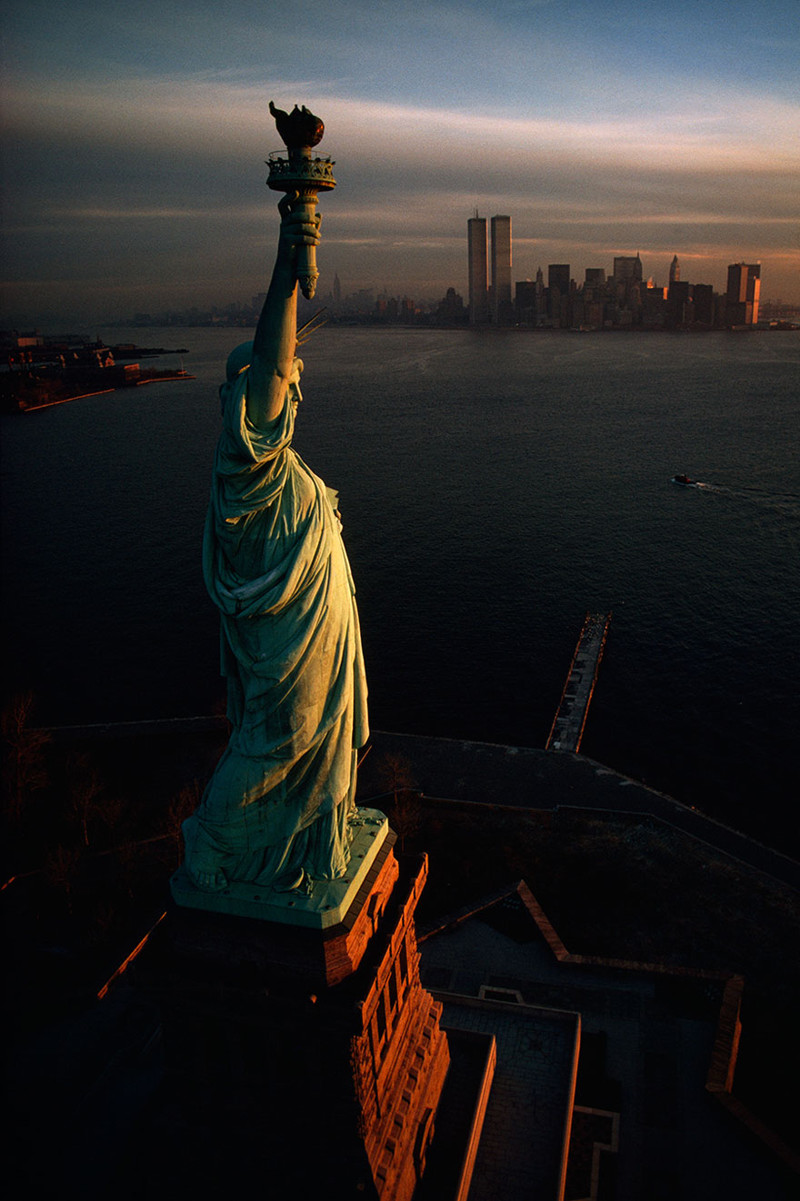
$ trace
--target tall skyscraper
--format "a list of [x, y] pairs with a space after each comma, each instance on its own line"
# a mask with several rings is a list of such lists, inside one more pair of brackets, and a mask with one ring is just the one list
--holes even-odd
[[488, 300], [488, 266], [487, 243], [487, 219], [478, 217], [477, 212], [475, 217], [468, 220], [468, 264], [469, 286], [469, 324], [482, 324], [487, 322], [489, 317]]
[[548, 264], [548, 288], [551, 289], [557, 288], [562, 296], [568, 296], [570, 289], [570, 271], [571, 269], [569, 264]]
[[532, 280], [516, 281], [515, 290], [515, 309], [516, 319], [519, 324], [530, 326], [536, 324], [537, 310], [537, 284]]
[[491, 313], [494, 324], [499, 325], [510, 324], [513, 320], [511, 272], [512, 259], [511, 222], [510, 216], [496, 215], [491, 220], [492, 247], [491, 252], [492, 272]]
[[619, 256], [614, 258], [613, 275], [616, 280], [628, 282], [641, 283], [643, 278], [642, 265], [639, 253], [634, 257]]
[[693, 322], [692, 285], [686, 281], [674, 280], [669, 283], [667, 294], [667, 307], [668, 319], [673, 326], [684, 326]]
[[569, 264], [548, 264], [547, 315], [551, 322], [557, 327], [567, 326], [569, 322], [569, 308], [571, 269]]
[[695, 284], [693, 288], [693, 298], [694, 318], [695, 322], [710, 326], [713, 324], [715, 315], [714, 300], [714, 290], [711, 284]]
[[669, 270], [669, 284], [680, 282], [680, 266], [678, 256], [674, 254]]
[[726, 320], [728, 324], [755, 324], [758, 320], [760, 292], [760, 263], [754, 264], [737, 263], [729, 265], [726, 296]]

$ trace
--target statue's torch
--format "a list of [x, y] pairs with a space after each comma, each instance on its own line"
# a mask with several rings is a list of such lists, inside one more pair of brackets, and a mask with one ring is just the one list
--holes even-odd
[[[270, 101], [270, 111], [275, 119], [278, 131], [287, 148], [287, 155], [277, 152], [271, 153], [268, 160], [269, 174], [266, 185], [273, 190], [299, 194], [292, 210], [301, 214], [310, 222], [314, 222], [318, 191], [334, 189], [336, 181], [333, 176], [333, 159], [316, 156], [312, 158], [312, 151], [322, 139], [324, 128], [323, 122], [306, 108], [299, 109], [296, 105], [290, 115], [279, 109]], [[297, 272], [301, 291], [308, 300], [313, 298], [318, 277], [315, 246], [301, 246], [298, 251]]]

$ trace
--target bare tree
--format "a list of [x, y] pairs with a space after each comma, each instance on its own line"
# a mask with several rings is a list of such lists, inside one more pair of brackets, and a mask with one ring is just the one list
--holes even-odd
[[125, 843], [116, 849], [116, 860], [118, 867], [118, 882], [124, 890], [128, 900], [133, 900], [140, 870], [140, 862], [139, 858], [141, 843], [131, 842]]
[[87, 754], [74, 754], [68, 757], [67, 765], [68, 785], [71, 809], [80, 826], [83, 845], [88, 848], [90, 844], [90, 826], [94, 817], [105, 818], [101, 801], [105, 786], [98, 769]]
[[45, 867], [46, 876], [52, 885], [63, 890], [65, 894], [69, 913], [73, 913], [73, 893], [81, 854], [79, 849], [61, 845], [57, 847], [48, 855]]
[[104, 825], [111, 831], [118, 832], [123, 814], [126, 807], [123, 798], [114, 793], [106, 793], [100, 806], [98, 808], [98, 814]]
[[45, 747], [50, 741], [50, 735], [48, 731], [31, 727], [29, 723], [33, 707], [33, 693], [27, 692], [15, 696], [2, 712], [0, 719], [0, 730], [2, 734], [4, 767], [4, 799], [9, 819], [16, 824], [20, 822], [24, 808], [32, 793], [45, 787], [48, 781], [45, 758]]
[[383, 756], [378, 766], [378, 776], [382, 784], [393, 796], [390, 815], [391, 824], [399, 838], [401, 851], [405, 851], [405, 839], [413, 836], [419, 828], [421, 820], [421, 811], [419, 796], [410, 761], [400, 754], [389, 752]]
[[90, 930], [90, 936], [93, 943], [101, 943], [106, 940], [113, 927], [117, 917], [116, 907], [106, 898], [100, 898], [93, 909], [93, 923]]
[[176, 858], [176, 863], [180, 864], [181, 852], [182, 822], [191, 815], [199, 805], [201, 797], [201, 786], [198, 780], [194, 779], [191, 783], [185, 786], [170, 800], [167, 811], [167, 831], [174, 839]]

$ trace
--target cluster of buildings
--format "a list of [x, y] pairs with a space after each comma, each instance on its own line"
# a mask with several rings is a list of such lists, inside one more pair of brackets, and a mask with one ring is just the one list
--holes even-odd
[[[344, 295], [338, 274], [334, 276], [332, 289], [325, 294], [319, 294], [315, 302], [309, 303], [300, 298], [301, 318], [316, 311], [321, 303], [326, 309], [328, 319], [335, 322], [360, 324], [368, 323], [413, 324], [423, 318], [427, 321], [437, 308], [436, 303], [415, 301], [406, 295], [394, 296], [387, 290], [377, 294], [373, 288], [362, 288]], [[166, 326], [228, 327], [249, 329], [257, 324], [267, 292], [260, 292], [247, 301], [235, 301], [223, 306], [212, 306], [206, 309], [195, 307], [183, 310], [170, 310], [155, 312], [139, 312], [118, 324], [137, 327]]]
[[[583, 280], [575, 280], [569, 263], [552, 263], [537, 270], [535, 279], [514, 280], [512, 268], [512, 219], [507, 214], [484, 218], [476, 214], [467, 221], [468, 296], [449, 286], [444, 297], [421, 299], [367, 287], [346, 293], [336, 273], [327, 294], [319, 294], [315, 305], [300, 301], [301, 320], [311, 315], [320, 303], [325, 306], [327, 321], [339, 324], [504, 327], [586, 330], [621, 329], [702, 329], [763, 327], [796, 328], [800, 314], [797, 305], [776, 301], [760, 302], [761, 264], [740, 262], [729, 265], [725, 292], [717, 292], [711, 283], [693, 283], [683, 278], [678, 255], [673, 256], [666, 285], [645, 277], [641, 256], [615, 256], [610, 273], [604, 266], [586, 267]], [[257, 322], [266, 296], [263, 291], [247, 301], [201, 309], [197, 307], [153, 313], [139, 313], [116, 324], [139, 326], [210, 326], [252, 328]]]
[[681, 269], [677, 254], [672, 258], [667, 286], [657, 286], [652, 278], [645, 280], [640, 255], [614, 257], [611, 275], [602, 267], [587, 267], [582, 284], [572, 278], [570, 264], [549, 264], [546, 283], [541, 267], [534, 280], [517, 281], [512, 289], [512, 240], [510, 215], [495, 215], [490, 222], [476, 214], [467, 224], [469, 297], [468, 313], [470, 325], [525, 326], [543, 328], [601, 329], [634, 327], [656, 329], [754, 326], [759, 319], [760, 264], [735, 263], [729, 266], [726, 293], [718, 295], [711, 284], [693, 284], [681, 278]]

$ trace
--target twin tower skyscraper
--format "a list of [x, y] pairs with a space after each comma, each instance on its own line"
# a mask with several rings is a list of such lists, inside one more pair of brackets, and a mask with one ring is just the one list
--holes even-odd
[[512, 258], [511, 241], [511, 216], [497, 215], [491, 218], [491, 285], [489, 281], [489, 250], [486, 219], [478, 216], [476, 211], [476, 216], [468, 220], [469, 324], [510, 324], [513, 320], [511, 269]]

